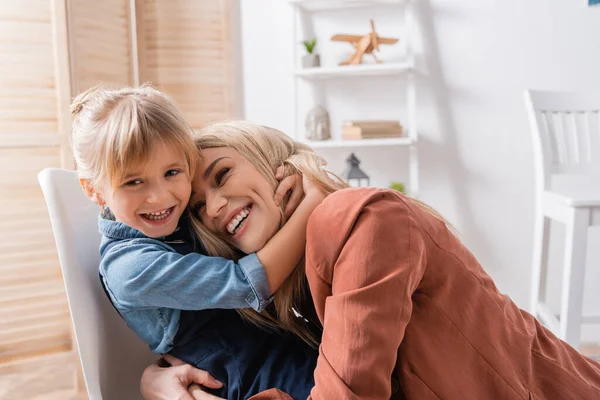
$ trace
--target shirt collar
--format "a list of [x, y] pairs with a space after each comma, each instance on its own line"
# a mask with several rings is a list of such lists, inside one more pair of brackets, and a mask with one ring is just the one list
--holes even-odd
[[[140, 231], [129, 226], [121, 222], [115, 220], [114, 216], [107, 207], [98, 217], [99, 230], [102, 235], [110, 238], [119, 240], [137, 238], [150, 238]], [[152, 239], [163, 241], [167, 240], [181, 230], [179, 224], [174, 232], [167, 236], [158, 237]]]

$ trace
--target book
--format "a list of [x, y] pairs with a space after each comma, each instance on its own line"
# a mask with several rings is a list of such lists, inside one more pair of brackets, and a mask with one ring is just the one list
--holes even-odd
[[347, 120], [342, 124], [345, 126], [350, 126], [371, 127], [401, 127], [400, 122], [396, 120]]
[[398, 121], [345, 121], [342, 130], [342, 138], [345, 140], [354, 140], [374, 138], [389, 138], [402, 137], [403, 132], [402, 127]]

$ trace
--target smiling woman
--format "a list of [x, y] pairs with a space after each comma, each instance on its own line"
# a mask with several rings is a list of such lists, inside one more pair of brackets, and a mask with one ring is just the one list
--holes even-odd
[[205, 171], [200, 178], [194, 180], [194, 195], [191, 200], [192, 209], [206, 227], [228, 243], [247, 254], [260, 250], [281, 226], [283, 218], [281, 210], [276, 204], [273, 197], [274, 188], [258, 171], [249, 161], [232, 148], [221, 147], [202, 150], [202, 159], [199, 162], [199, 171]]
[[[314, 191], [330, 193], [348, 186], [340, 178], [329, 179], [324, 172], [325, 161], [308, 146], [294, 141], [278, 130], [241, 121], [230, 121], [204, 127], [196, 137], [196, 143], [201, 153], [196, 176], [192, 184], [193, 192], [190, 202], [194, 217], [191, 221], [208, 254], [236, 259], [242, 254], [252, 253], [262, 249], [264, 245], [286, 222], [282, 212], [286, 202], [279, 207], [274, 203], [273, 194], [277, 183], [275, 172], [279, 166], [285, 166], [285, 175], [300, 173], [304, 176], [305, 192]], [[294, 333], [311, 345], [316, 345], [315, 335], [291, 311], [294, 299], [298, 305], [304, 296], [304, 272], [303, 260], [274, 295], [274, 314], [264, 313], [258, 314], [249, 310], [238, 310], [250, 321], [273, 328], [283, 328]], [[292, 247], [292, 242], [284, 244]]]
[[[309, 318], [294, 318], [297, 304], [301, 304], [302, 288], [308, 283], [318, 318], [323, 328], [311, 399], [388, 399], [401, 389], [406, 398], [425, 399], [508, 398], [564, 399], [600, 399], [600, 364], [588, 359], [560, 340], [500, 292], [475, 258], [458, 239], [441, 216], [425, 204], [395, 191], [371, 188], [346, 188], [343, 182], [326, 178], [323, 162], [312, 150], [274, 129], [239, 121], [211, 125], [197, 134], [196, 142], [201, 150], [198, 175], [193, 182], [196, 228], [203, 241], [217, 245], [207, 249], [212, 255], [223, 255], [229, 251], [254, 252], [276, 232], [282, 221], [280, 210], [272, 204], [274, 171], [280, 163], [287, 167], [288, 173], [301, 172], [308, 186], [313, 185], [330, 195], [314, 211], [308, 223], [305, 259], [275, 295], [275, 312], [257, 314], [245, 309], [243, 314], [258, 324], [270, 324], [298, 333], [300, 321], [311, 322]], [[284, 393], [262, 393], [252, 399], [287, 399]]]

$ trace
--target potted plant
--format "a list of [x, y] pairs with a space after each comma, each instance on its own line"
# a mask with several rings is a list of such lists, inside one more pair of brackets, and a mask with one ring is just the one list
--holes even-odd
[[406, 194], [406, 189], [404, 183], [392, 181], [390, 184], [389, 188], [400, 192], [404, 194]]
[[317, 39], [313, 37], [312, 39], [303, 41], [302, 43], [306, 50], [307, 54], [303, 56], [301, 61], [302, 63], [302, 68], [320, 67], [320, 59], [319, 54], [315, 54], [315, 50]]

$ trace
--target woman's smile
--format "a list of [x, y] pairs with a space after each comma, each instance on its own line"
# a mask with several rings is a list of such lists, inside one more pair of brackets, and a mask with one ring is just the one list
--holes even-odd
[[231, 235], [234, 236], [241, 230], [241, 228], [246, 226], [247, 219], [248, 219], [251, 212], [251, 205], [244, 207], [239, 211], [234, 213], [234, 217], [230, 218], [225, 230]]
[[265, 177], [247, 160], [232, 148], [219, 147], [202, 150], [202, 155], [193, 184], [193, 192], [190, 204], [193, 211], [196, 215], [207, 228], [238, 249], [247, 254], [260, 250], [271, 237], [276, 233], [280, 226], [282, 215], [274, 200], [274, 189]]

